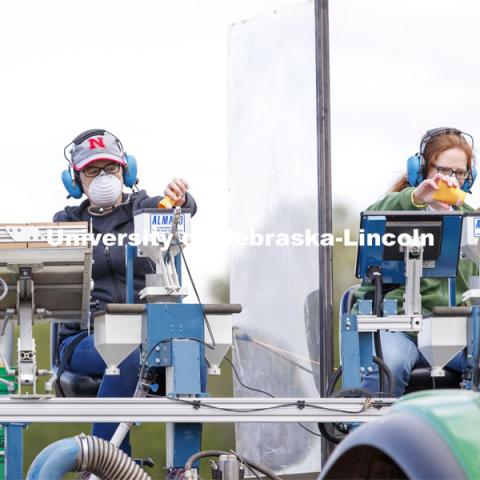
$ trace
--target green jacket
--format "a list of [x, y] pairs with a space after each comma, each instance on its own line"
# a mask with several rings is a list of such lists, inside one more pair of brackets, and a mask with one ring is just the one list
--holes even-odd
[[[434, 306], [448, 306], [449, 295], [447, 279], [427, 278], [421, 279], [422, 311], [424, 315], [429, 314]], [[412, 203], [411, 195], [415, 187], [407, 187], [401, 191], [390, 193], [370, 207], [366, 210], [387, 211], [422, 210], [426, 210], [426, 207], [418, 207]], [[456, 280], [456, 305], [462, 305], [462, 294], [469, 289], [468, 282], [470, 277], [474, 275], [478, 275], [478, 267], [472, 262], [468, 260], [459, 260], [458, 274]], [[397, 299], [398, 313], [403, 313], [403, 307], [404, 285], [387, 293], [384, 298]], [[369, 286], [361, 286], [357, 291], [355, 295], [357, 299], [363, 299], [368, 291], [373, 291], [373, 287]], [[458, 209], [461, 211], [471, 212], [475, 209], [465, 204]]]

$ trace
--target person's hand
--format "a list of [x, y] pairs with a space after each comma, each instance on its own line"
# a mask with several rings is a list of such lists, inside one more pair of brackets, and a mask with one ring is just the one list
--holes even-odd
[[437, 173], [431, 178], [424, 180], [413, 192], [413, 199], [416, 204], [427, 204], [438, 210], [450, 210], [450, 205], [446, 203], [433, 200], [432, 196], [439, 188], [438, 183], [443, 180], [449, 187], [458, 188], [459, 186], [457, 179]]
[[181, 178], [175, 177], [167, 186], [164, 191], [164, 194], [168, 196], [173, 202], [175, 206], [180, 206], [180, 207], [184, 205], [186, 201], [186, 193], [189, 187], [188, 183], [185, 179]]

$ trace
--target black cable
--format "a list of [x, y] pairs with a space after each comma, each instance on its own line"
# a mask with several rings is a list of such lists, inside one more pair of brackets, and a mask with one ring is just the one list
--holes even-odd
[[379, 372], [383, 370], [383, 374], [386, 376], [389, 386], [389, 391], [388, 393], [390, 397], [395, 397], [395, 380], [392, 372], [388, 366], [384, 361], [383, 359], [377, 356], [374, 356], [373, 359], [374, 363], [376, 363], [379, 368]]
[[[275, 396], [263, 390], [250, 387], [245, 384], [240, 377], [236, 368], [233, 363], [228, 357], [224, 357], [231, 366], [239, 383], [245, 388], [249, 390], [259, 392], [257, 393], [262, 393], [270, 397], [271, 398], [276, 398]], [[310, 434], [321, 437], [321, 435], [311, 430], [300, 422], [297, 422], [298, 425]]]
[[267, 468], [253, 461], [240, 456], [238, 453], [233, 450], [230, 451], [253, 472], [256, 478], [261, 478], [255, 473], [254, 469], [255, 470], [268, 477], [273, 480], [283, 480], [278, 476], [274, 472]]
[[373, 394], [367, 390], [362, 388], [348, 388], [346, 389], [342, 389], [333, 393], [332, 398], [373, 398]]
[[[335, 393], [335, 386], [339, 379], [341, 378], [343, 369], [341, 365], [334, 373], [330, 378], [327, 387], [326, 396], [329, 397], [342, 396], [340, 395], [345, 394], [364, 393], [362, 392], [370, 393], [363, 389], [343, 389]], [[328, 426], [331, 425], [335, 427], [335, 423], [318, 423], [318, 427], [320, 432], [323, 437], [329, 441], [334, 444], [338, 444], [343, 439], [344, 435], [340, 437], [333, 434], [328, 431]]]
[[[250, 387], [249, 387], [243, 383], [235, 367], [231, 361], [226, 356], [225, 358], [232, 367], [237, 379], [241, 385], [245, 388], [250, 390], [259, 392], [271, 397], [272, 398], [276, 397], [262, 390]], [[315, 373], [311, 370], [309, 370], [301, 365], [289, 359], [277, 352], [273, 351], [272, 352], [284, 360], [309, 373], [313, 375]], [[311, 430], [300, 422], [297, 422], [298, 425], [309, 433], [316, 436], [321, 437], [322, 435]], [[241, 336], [236, 336], [237, 339], [247, 341], [253, 341], [250, 339], [246, 339]], [[263, 345], [259, 345], [265, 348], [268, 348]]]
[[[274, 405], [265, 407], [252, 408], [246, 409], [238, 409], [225, 407], [221, 407], [217, 405], [207, 403], [202, 401], [196, 400], [187, 400], [186, 398], [176, 397], [172, 397], [172, 400], [179, 401], [177, 402], [188, 404], [197, 409], [201, 407], [206, 407], [211, 409], [223, 411], [227, 412], [242, 413], [253, 413], [278, 409], [290, 407], [299, 405], [295, 402], [279, 403], [278, 405]], [[312, 407], [314, 405], [306, 404], [304, 405]]]
[[322, 437], [322, 435], [311, 430], [307, 427], [301, 423], [300, 422], [296, 423], [302, 428], [308, 432], [309, 433], [315, 436]]
[[327, 398], [333, 396], [333, 394], [336, 384], [341, 377], [343, 371], [342, 366], [339, 366], [331, 376], [328, 382], [326, 394]]
[[[318, 406], [313, 404], [307, 403], [303, 406], [306, 406], [315, 409], [323, 410], [331, 412], [339, 413], [354, 414], [359, 414], [365, 412], [367, 407], [368, 407], [368, 403], [364, 401], [364, 405], [360, 409], [356, 411], [340, 409], [341, 408], [331, 408], [322, 406]], [[363, 398], [367, 399], [372, 397], [353, 397], [356, 398]], [[345, 398], [340, 395], [338, 397]]]
[[323, 437], [329, 441], [334, 444], [339, 444], [341, 440], [342, 439], [328, 432], [327, 427], [328, 424], [320, 423], [318, 423], [318, 427], [322, 437]]
[[227, 357], [225, 355], [224, 359], [230, 364], [235, 375], [237, 379], [241, 386], [248, 390], [257, 392], [269, 396], [270, 398], [274, 398], [276, 397], [272, 394], [263, 390], [246, 385], [242, 380], [235, 366], [231, 360]]
[[[382, 276], [380, 270], [377, 268], [372, 268], [369, 274], [371, 281], [373, 280], [374, 285], [375, 289], [374, 296], [374, 315], [377, 317], [382, 317], [382, 307], [383, 285]], [[381, 344], [381, 338], [380, 331], [376, 330], [374, 333], [374, 339], [375, 355], [383, 361], [383, 352]], [[383, 374], [379, 369], [379, 388], [380, 392], [384, 392], [384, 378]]]
[[203, 303], [201, 301], [194, 281], [184, 254], [183, 248], [177, 232], [175, 234], [178, 243], [177, 244], [179, 248], [181, 256], [184, 262], [188, 275], [196, 296], [199, 305], [202, 311], [203, 317], [209, 333], [210, 338], [212, 342], [212, 346], [215, 347], [216, 345], [212, 330], [204, 309]]
[[[383, 357], [383, 353], [381, 345], [380, 332], [379, 330], [378, 330], [374, 332], [374, 345], [375, 349], [376, 357], [382, 359]], [[380, 392], [384, 392], [385, 385], [384, 384], [384, 378], [383, 373], [379, 368], [379, 390]]]
[[[242, 410], [228, 409], [204, 403], [201, 403], [202, 406], [225, 411], [233, 411], [239, 413], [247, 412], [245, 413], [268, 410], [290, 406], [297, 405], [296, 401], [295, 403], [292, 403], [258, 409]], [[239, 382], [244, 388], [264, 394], [272, 398], [276, 398], [275, 396], [263, 390], [250, 387], [243, 382], [240, 377], [236, 368], [229, 358], [225, 356], [225, 359], [231, 366]], [[141, 367], [139, 377], [140, 381], [142, 379], [146, 364], [151, 355], [159, 345], [173, 340], [173, 338], [164, 339], [156, 343], [150, 350], [143, 361]], [[211, 349], [215, 348], [203, 341], [192, 337], [177, 337], [174, 339], [192, 340], [202, 344]], [[175, 400], [190, 404], [196, 408], [198, 404], [184, 399], [176, 398], [172, 398]], [[318, 435], [300, 423], [297, 424], [313, 435]], [[325, 406], [324, 410], [341, 411], [336, 409], [329, 409]], [[318, 408], [316, 405], [306, 404], [306, 406], [310, 406], [314, 408]]]
[[[252, 413], [273, 410], [295, 406], [299, 406], [299, 401], [282, 403], [266, 407], [262, 407], [246, 409], [238, 409], [226, 407], [222, 407], [199, 400], [189, 400], [185, 398], [177, 397], [173, 397], [170, 399], [190, 405], [194, 408], [197, 409], [201, 407], [205, 407], [216, 410], [238, 413]], [[307, 407], [320, 410], [337, 413], [358, 414], [362, 413], [366, 410], [367, 403], [360, 409], [356, 411], [340, 409], [341, 408], [331, 408], [308, 403], [302, 403], [302, 408]]]
[[[395, 397], [395, 383], [393, 374], [388, 366], [385, 362], [374, 355], [373, 359], [374, 363], [379, 367], [379, 371], [382, 369], [386, 376], [389, 386], [389, 391], [388, 393], [390, 397]], [[341, 377], [343, 372], [342, 366], [339, 366], [338, 368], [330, 378], [327, 387], [326, 396], [331, 398], [334, 394], [336, 384]], [[372, 394], [366, 390], [362, 389], [362, 390], [371, 396]], [[382, 394], [385, 394], [385, 392], [378, 392]]]
[[[372, 397], [372, 393], [362, 388], [352, 388], [342, 389], [335, 393], [335, 386], [342, 375], [342, 366], [340, 366], [330, 378], [327, 386], [326, 397], [353, 396], [361, 396]], [[373, 361], [379, 366], [379, 375], [381, 370], [384, 370], [389, 384], [389, 390], [390, 396], [394, 396], [395, 387], [393, 374], [385, 362], [376, 356], [374, 356]], [[327, 427], [330, 425], [336, 426], [332, 423], [318, 423], [319, 430], [322, 436], [329, 441], [334, 444], [340, 443], [342, 437], [336, 436], [328, 431]]]
[[[265, 394], [271, 398], [277, 398], [272, 394], [263, 390], [248, 386], [241, 379], [235, 366], [228, 357], [224, 357], [231, 366], [239, 383], [245, 388], [249, 390], [254, 391]], [[319, 407], [315, 405], [310, 404], [306, 404], [306, 406], [311, 406], [312, 408], [316, 408], [328, 411], [331, 411], [343, 413], [360, 413], [363, 409], [359, 412], [353, 412], [345, 410], [339, 409], [331, 409], [327, 407]], [[336, 373], [336, 375], [338, 371], [337, 381], [342, 372], [341, 367], [338, 368]], [[332, 395], [328, 395], [328, 388], [327, 390], [327, 396], [334, 396]], [[335, 385], [333, 383], [333, 388]], [[303, 426], [305, 429], [307, 428]]]

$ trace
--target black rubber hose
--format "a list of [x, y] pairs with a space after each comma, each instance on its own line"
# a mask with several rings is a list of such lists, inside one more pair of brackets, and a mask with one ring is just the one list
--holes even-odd
[[[335, 397], [342, 396], [342, 392], [348, 395], [359, 395], [371, 396], [371, 393], [364, 389], [356, 388], [343, 389], [335, 393], [335, 387], [342, 375], [342, 366], [340, 366], [334, 373], [330, 378], [327, 386], [326, 397]], [[343, 437], [338, 437], [328, 431], [327, 426], [331, 423], [318, 423], [318, 427], [321, 435], [327, 440], [334, 444], [339, 444]]]
[[[389, 387], [389, 396], [395, 397], [395, 383], [394, 379], [393, 374], [386, 363], [383, 360], [376, 356], [372, 357], [374, 362], [385, 375], [387, 379]], [[335, 387], [341, 376], [343, 372], [342, 366], [340, 366], [334, 373], [330, 378], [327, 386], [326, 397], [334, 397]], [[370, 395], [365, 396], [372, 396], [372, 394], [366, 390], [362, 389], [354, 389], [358, 391], [362, 390]]]
[[383, 371], [387, 379], [389, 387], [389, 389], [388, 393], [390, 397], [396, 397], [395, 392], [395, 380], [392, 372], [388, 366], [384, 361], [384, 360], [378, 357], [379, 356], [374, 356], [373, 359], [374, 363], [379, 367], [379, 371]]
[[5, 280], [1, 277], [0, 278], [0, 285], [2, 289], [2, 293], [0, 295], [0, 301], [1, 301], [7, 296], [9, 288]]
[[[378, 270], [372, 271], [373, 282], [375, 287], [374, 298], [374, 302], [373, 309], [375, 316], [382, 317], [382, 297], [383, 293], [382, 284], [383, 284], [381, 274]], [[380, 331], [378, 330], [374, 332], [374, 339], [375, 355], [383, 361], [383, 352], [381, 344], [381, 340]], [[384, 392], [385, 385], [383, 373], [379, 370], [379, 391]]]
[[342, 389], [333, 393], [332, 398], [371, 398], [374, 396], [372, 393], [365, 389], [361, 388], [348, 388], [346, 389]]
[[343, 438], [338, 437], [334, 435], [329, 432], [328, 431], [326, 425], [328, 424], [320, 423], [317, 425], [322, 436], [323, 437], [327, 440], [334, 444], [339, 444], [342, 439]]
[[[209, 457], [218, 457], [221, 455], [237, 455], [233, 452], [229, 452], [217, 450], [208, 450], [206, 451], [202, 451], [195, 454], [190, 457], [185, 464], [185, 479], [194, 478], [188, 473], [192, 468], [194, 462], [202, 458]], [[242, 456], [241, 458], [237, 456], [238, 459], [244, 463], [249, 467], [251, 467], [266, 476], [272, 480], [282, 480], [282, 478], [277, 475], [271, 470], [252, 461]]]
[[341, 378], [343, 370], [341, 365], [337, 369], [330, 378], [327, 386], [326, 397], [332, 397], [336, 385], [338, 381]]
[[[352, 388], [342, 389], [336, 392], [335, 391], [335, 387], [342, 374], [342, 366], [340, 366], [330, 378], [327, 386], [326, 397], [350, 397], [348, 396], [356, 397], [362, 396], [367, 398], [373, 396], [373, 394], [365, 389], [361, 388]], [[374, 355], [373, 360], [379, 368], [379, 371], [383, 371], [386, 375], [389, 386], [389, 395], [394, 398], [395, 384], [393, 374], [385, 362]], [[320, 432], [323, 437], [334, 444], [338, 444], [342, 439], [330, 433], [327, 429], [327, 423], [318, 423], [318, 427]]]

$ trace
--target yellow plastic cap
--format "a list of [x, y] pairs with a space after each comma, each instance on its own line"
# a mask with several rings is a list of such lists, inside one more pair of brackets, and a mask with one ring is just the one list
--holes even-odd
[[158, 202], [157, 207], [158, 208], [170, 209], [173, 208], [173, 202], [172, 200], [169, 196], [165, 196], [163, 199]]
[[464, 191], [457, 187], [449, 187], [447, 183], [442, 180], [438, 185], [439, 189], [433, 194], [432, 199], [438, 201], [443, 202], [452, 205], [459, 206], [463, 204], [468, 193]]

